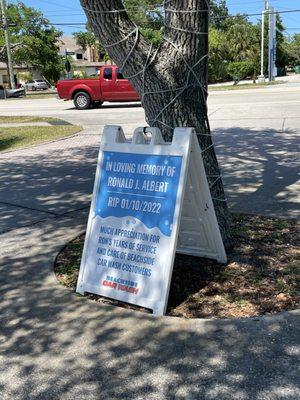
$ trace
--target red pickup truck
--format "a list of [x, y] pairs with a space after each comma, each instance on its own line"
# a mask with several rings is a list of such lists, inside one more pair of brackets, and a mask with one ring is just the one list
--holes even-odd
[[97, 107], [101, 106], [104, 101], [115, 102], [127, 102], [140, 100], [140, 97], [128, 80], [124, 78], [120, 70], [117, 66], [101, 66], [99, 77], [82, 79], [60, 80], [56, 86], [58, 94], [61, 99], [73, 100], [76, 108], [81, 110], [89, 108], [93, 106]]

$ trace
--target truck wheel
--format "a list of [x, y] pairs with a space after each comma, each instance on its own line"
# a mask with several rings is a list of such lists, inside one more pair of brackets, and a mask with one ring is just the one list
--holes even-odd
[[100, 108], [102, 106], [103, 102], [101, 101], [97, 101], [93, 102], [93, 107], [96, 108]]
[[90, 107], [91, 103], [91, 99], [88, 93], [84, 92], [78, 92], [74, 97], [74, 104], [76, 108], [80, 110], [87, 109]]

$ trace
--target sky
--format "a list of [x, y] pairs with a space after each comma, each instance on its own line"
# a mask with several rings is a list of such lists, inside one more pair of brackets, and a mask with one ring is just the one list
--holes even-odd
[[[64, 34], [69, 35], [77, 31], [83, 30], [85, 26], [80, 26], [75, 24], [86, 22], [86, 18], [78, 0], [53, 0], [23, 0], [24, 4], [41, 10], [48, 19], [54, 24], [67, 23], [74, 26], [57, 26]], [[262, 11], [264, 0], [227, 0], [227, 4], [230, 14], [243, 13], [259, 13]], [[300, 33], [300, 12], [293, 12], [281, 15], [285, 26], [287, 28], [286, 33], [289, 34]], [[300, 0], [269, 0], [271, 6], [272, 6], [278, 11], [287, 10], [300, 9]], [[17, 0], [7, 0], [7, 3], [17, 3]], [[251, 17], [251, 21], [255, 21], [258, 17]]]

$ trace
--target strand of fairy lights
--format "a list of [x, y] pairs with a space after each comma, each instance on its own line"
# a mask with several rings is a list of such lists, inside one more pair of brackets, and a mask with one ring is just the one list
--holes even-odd
[[[190, 87], [195, 87], [195, 84], [192, 85], [188, 83], [191, 75], [192, 74], [196, 80], [198, 86], [201, 90], [205, 106], [207, 112], [207, 103], [206, 99], [207, 91], [206, 87], [200, 81], [194, 70], [199, 64], [208, 58], [208, 54], [206, 54], [192, 66], [190, 66], [183, 56], [183, 59], [188, 69], [186, 84], [183, 86], [166, 90], [149, 91], [145, 92], [145, 77], [146, 71], [149, 66], [154, 60], [157, 54], [159, 47], [157, 48], [152, 56], [153, 45], [150, 44], [146, 60], [142, 69], [135, 74], [127, 77], [127, 79], [131, 79], [141, 74], [143, 75], [142, 80], [142, 88], [141, 103], [144, 104], [144, 99], [146, 95], [160, 94], [168, 92], [178, 92], [172, 99], [156, 116], [156, 117], [148, 121], [149, 125], [156, 123], [158, 123], [168, 128], [173, 131], [173, 127], [166, 124], [158, 119], [176, 100], [186, 90]], [[134, 29], [123, 38], [117, 42], [105, 44], [102, 43], [102, 46], [107, 49], [115, 46], [124, 42], [130, 38], [135, 34], [134, 42], [123, 63], [120, 69], [123, 70], [130, 57], [134, 51], [138, 43], [139, 37], [139, 30], [137, 25], [134, 23]], [[178, 10], [167, 8], [164, 11], [176, 13], [210, 13], [209, 1], [205, 0], [207, 5], [207, 9], [197, 10]], [[116, 14], [126, 12], [126, 9], [114, 10], [97, 10], [83, 7], [84, 10], [96, 14]], [[183, 29], [172, 26], [165, 25], [166, 28], [193, 35], [207, 35], [209, 32], [203, 32]], [[211, 190], [217, 182], [222, 178], [222, 174], [216, 175], [207, 175], [207, 178], [216, 178], [209, 186]], [[165, 41], [169, 42], [179, 53], [180, 51], [177, 45], [168, 38], [164, 37]], [[212, 143], [200, 152], [203, 154], [215, 145]], [[226, 202], [227, 198], [219, 198], [211, 197], [215, 201]], [[197, 135], [206, 136], [212, 140], [211, 134], [207, 133], [197, 133]], [[207, 113], [205, 118], [208, 130], [209, 128]], [[165, 5], [170, 2], [169, 1], [165, 1]]]

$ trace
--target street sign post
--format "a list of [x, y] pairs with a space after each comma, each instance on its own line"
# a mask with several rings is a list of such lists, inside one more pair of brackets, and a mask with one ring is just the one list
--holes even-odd
[[71, 71], [71, 65], [69, 61], [70, 60], [66, 60], [65, 64], [65, 68], [68, 73]]
[[89, 292], [152, 309], [155, 315], [165, 314], [177, 242], [179, 252], [212, 258], [226, 263], [226, 255], [220, 233], [204, 169], [201, 152], [194, 130], [190, 128], [175, 128], [172, 143], [165, 143], [158, 128], [139, 128], [135, 131], [131, 142], [127, 142], [121, 127], [117, 126], [105, 127], [99, 154], [92, 201], [77, 287], [79, 293]]

